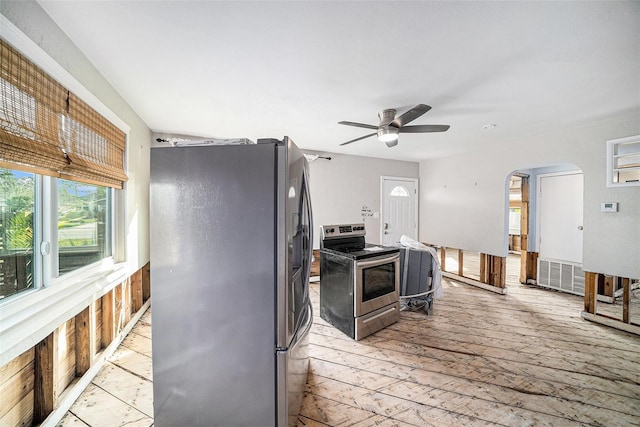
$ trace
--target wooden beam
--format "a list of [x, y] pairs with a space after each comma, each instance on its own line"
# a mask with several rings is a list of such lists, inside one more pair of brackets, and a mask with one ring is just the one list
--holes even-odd
[[526, 264], [526, 280], [525, 282], [530, 280], [537, 281], [537, 266], [538, 252], [527, 252], [526, 257], [527, 257]]
[[131, 287], [132, 281], [130, 276], [122, 283], [123, 291], [123, 302], [124, 320], [123, 327], [128, 323], [131, 318], [132, 310], [132, 285]]
[[90, 338], [92, 343], [91, 358], [92, 356], [91, 366], [93, 366], [95, 359], [97, 355], [100, 351], [102, 347], [101, 335], [102, 325], [102, 303], [100, 299], [92, 302], [90, 312], [91, 316], [90, 320], [91, 324]]
[[501, 257], [495, 256], [496, 268], [498, 271], [497, 280], [494, 285], [501, 288], [505, 288], [506, 284], [506, 263], [507, 257]]
[[462, 249], [458, 249], [458, 275], [460, 276], [464, 276], [463, 261], [463, 251]]
[[125, 299], [123, 296], [123, 291], [125, 287], [123, 282], [115, 287], [113, 290], [114, 294], [114, 310], [113, 314], [114, 326], [114, 337], [119, 334], [122, 329], [126, 323], [124, 320], [124, 311]]
[[[530, 191], [529, 176], [521, 176], [521, 200], [522, 204], [521, 209], [521, 219], [520, 228], [521, 238], [520, 283], [527, 283], [528, 280], [532, 278], [529, 274], [530, 270], [530, 265], [531, 259], [528, 250], [529, 214]], [[535, 274], [533, 278], [535, 279]]]
[[131, 277], [131, 312], [136, 313], [142, 306], [143, 302], [142, 279], [142, 268], [135, 273]]
[[503, 257], [480, 253], [480, 282], [501, 288], [506, 287], [506, 257]]
[[522, 202], [521, 213], [521, 236], [528, 236], [529, 224], [529, 202]]
[[630, 322], [629, 310], [630, 298], [630, 278], [622, 278], [623, 294], [623, 322], [629, 324]]
[[441, 261], [440, 259], [441, 269], [442, 271], [446, 271], [446, 247], [442, 246], [440, 248], [440, 255]]
[[76, 358], [75, 369], [76, 376], [82, 376], [90, 368], [92, 359], [92, 351], [91, 330], [93, 326], [91, 320], [91, 314], [90, 305], [75, 317], [75, 354]]
[[55, 355], [56, 368], [58, 375], [54, 386], [56, 390], [56, 396], [58, 397], [76, 377], [76, 323], [76, 318], [74, 317], [65, 322], [57, 328], [58, 334], [57, 349]]
[[[527, 270], [528, 254], [527, 250], [522, 249], [520, 252], [520, 271], [519, 282], [522, 283], [526, 283], [527, 281]], [[525, 247], [524, 245], [521, 247]]]
[[145, 302], [149, 299], [151, 295], [150, 282], [150, 263], [148, 262], [142, 269], [142, 280], [143, 298], [143, 302]]
[[614, 296], [615, 284], [615, 280], [614, 276], [607, 275], [603, 275], [603, 295], [607, 296], [612, 297]]
[[53, 410], [56, 406], [57, 402], [57, 390], [55, 384], [58, 377], [57, 372], [57, 364], [58, 328], [35, 346], [35, 371], [34, 394], [34, 419], [35, 423], [39, 423], [45, 419]]
[[585, 272], [585, 280], [584, 287], [585, 285], [584, 302], [584, 312], [591, 314], [596, 314], [597, 288], [598, 274], [591, 272]]
[[114, 288], [102, 296], [101, 301], [102, 322], [101, 325], [101, 336], [102, 348], [107, 348], [115, 336], [114, 329], [115, 322], [114, 321], [115, 306], [114, 295]]

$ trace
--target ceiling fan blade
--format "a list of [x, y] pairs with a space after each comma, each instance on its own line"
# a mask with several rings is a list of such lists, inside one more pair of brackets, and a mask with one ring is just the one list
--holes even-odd
[[418, 105], [409, 110], [396, 118], [392, 122], [394, 126], [399, 127], [404, 126], [429, 111], [431, 108], [430, 106], [423, 104], [418, 104]]
[[447, 131], [450, 127], [449, 125], [417, 125], [415, 126], [409, 126], [401, 127], [399, 130], [400, 133], [417, 133], [438, 132], [443, 132]]
[[370, 134], [351, 140], [340, 144], [340, 146], [343, 146], [360, 140], [373, 136], [377, 134], [377, 132], [375, 133]]
[[377, 130], [378, 128], [378, 126], [371, 125], [354, 122], [346, 121], [341, 121], [337, 123], [339, 124], [358, 127], [362, 128], [373, 129]]

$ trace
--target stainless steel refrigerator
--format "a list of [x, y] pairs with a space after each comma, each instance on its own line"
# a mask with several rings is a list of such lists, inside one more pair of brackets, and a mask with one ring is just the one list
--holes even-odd
[[153, 377], [155, 426], [293, 426], [296, 422], [308, 370], [308, 334], [313, 319], [309, 294], [309, 277], [312, 254], [312, 216], [308, 186], [308, 165], [302, 153], [288, 137], [281, 140], [259, 140], [257, 144], [184, 146], [153, 148], [151, 154], [150, 224], [151, 256]]

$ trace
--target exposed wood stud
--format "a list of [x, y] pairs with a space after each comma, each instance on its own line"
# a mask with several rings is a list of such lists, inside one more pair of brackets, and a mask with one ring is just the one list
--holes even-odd
[[528, 252], [527, 255], [527, 280], [531, 279], [532, 280], [536, 281], [537, 279], [537, 265], [538, 253], [536, 252]]
[[481, 253], [480, 256], [480, 282], [488, 284], [496, 287], [503, 288], [506, 286], [506, 257], [497, 256]]
[[58, 377], [57, 372], [57, 360], [58, 328], [54, 332], [38, 343], [35, 347], [35, 371], [34, 394], [34, 422], [39, 423], [45, 419], [53, 410], [56, 406], [57, 402], [57, 392], [55, 384]]
[[75, 339], [76, 367], [75, 365], [76, 376], [82, 376], [90, 368], [92, 359], [92, 347], [91, 332], [92, 326], [90, 305], [75, 317]]
[[630, 322], [629, 310], [630, 298], [630, 278], [622, 278], [623, 294], [623, 322], [629, 324]]
[[124, 309], [125, 299], [123, 293], [125, 287], [124, 285], [125, 281], [117, 286], [113, 289], [114, 295], [114, 333], [113, 337], [119, 334], [124, 326]]
[[537, 274], [530, 275], [531, 270], [537, 271], [537, 255], [535, 260], [534, 267], [531, 266], [532, 259], [528, 250], [529, 212], [530, 193], [529, 176], [521, 176], [521, 257], [520, 282], [525, 284], [530, 279], [536, 279]]
[[101, 309], [101, 300], [97, 300], [92, 302], [90, 306], [90, 323], [91, 359], [91, 365], [93, 365], [96, 356], [99, 352], [101, 348], [101, 318], [102, 314]]
[[446, 247], [442, 246], [440, 248], [440, 255], [441, 261], [440, 259], [441, 269], [442, 271], [446, 271]]
[[59, 396], [62, 391], [73, 381], [76, 376], [76, 319], [74, 316], [58, 327], [58, 335], [57, 348], [55, 356], [56, 369], [58, 373], [54, 386], [57, 391], [56, 395]]
[[123, 298], [124, 298], [123, 302], [124, 320], [122, 324], [122, 327], [128, 323], [131, 318], [132, 310], [132, 280], [130, 276], [122, 283], [123, 291]]
[[606, 296], [613, 297], [614, 295], [615, 283], [615, 279], [613, 276], [607, 275], [603, 275], [603, 290], [602, 294]]
[[463, 261], [463, 251], [462, 249], [458, 249], [458, 275], [460, 276], [464, 276]]
[[139, 270], [131, 276], [131, 296], [132, 294], [131, 303], [131, 312], [134, 313], [138, 311], [142, 307], [143, 303], [142, 278], [142, 272], [143, 271]]
[[597, 273], [589, 272], [585, 272], [585, 283], [584, 306], [584, 311], [591, 314], [595, 314], [596, 312], [597, 289], [598, 275]]
[[150, 263], [147, 263], [142, 269], [142, 286], [143, 298], [143, 302], [145, 302], [149, 299], [151, 295], [150, 282]]
[[102, 319], [101, 331], [102, 341], [102, 348], [106, 348], [112, 341], [115, 335], [114, 331], [115, 319], [114, 320], [115, 307], [114, 294], [115, 290], [112, 289], [101, 297]]

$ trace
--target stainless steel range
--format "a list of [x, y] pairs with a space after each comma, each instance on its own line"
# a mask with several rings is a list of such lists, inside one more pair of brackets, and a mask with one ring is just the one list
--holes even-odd
[[365, 224], [359, 224], [325, 225], [321, 227], [320, 246], [320, 314], [322, 318], [350, 337], [359, 340], [399, 320], [399, 284], [400, 280], [399, 249], [394, 247], [385, 247], [365, 243]]

